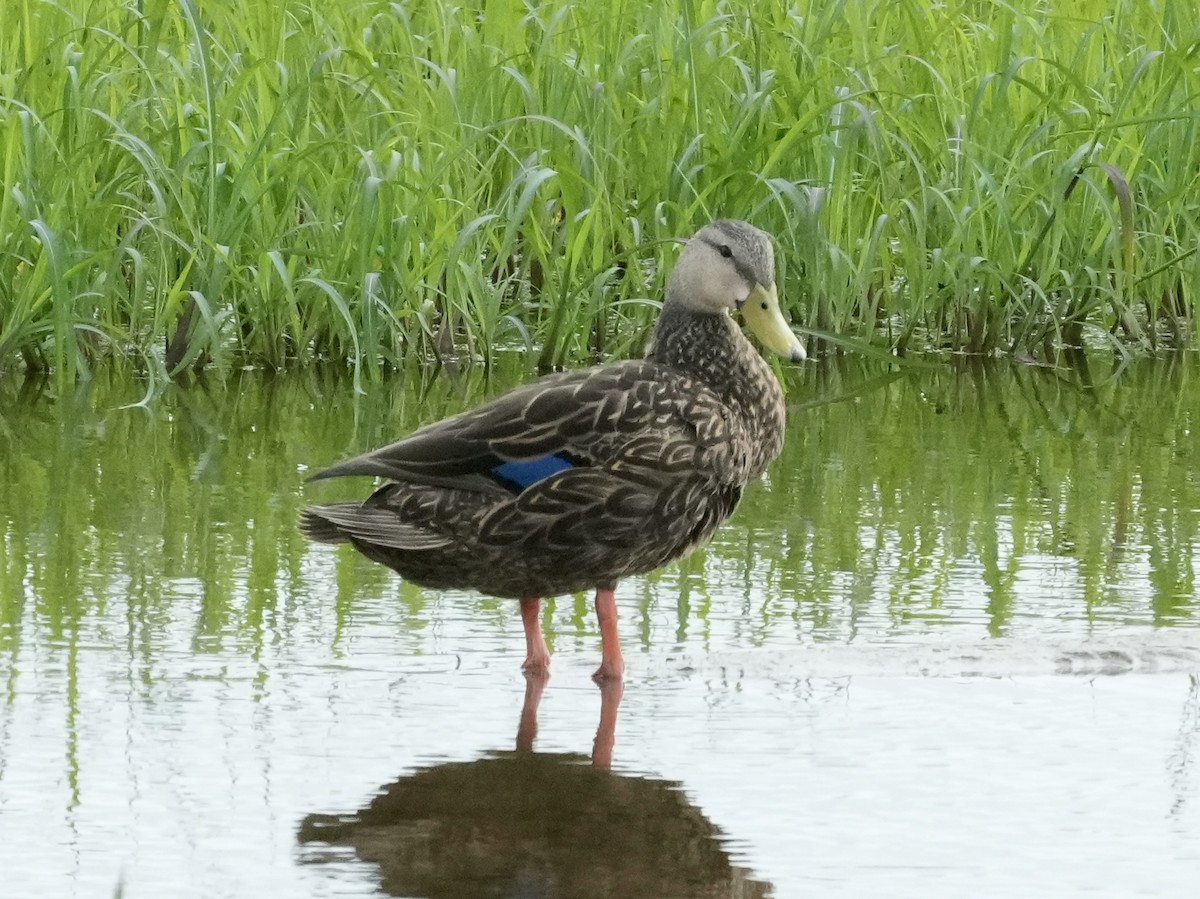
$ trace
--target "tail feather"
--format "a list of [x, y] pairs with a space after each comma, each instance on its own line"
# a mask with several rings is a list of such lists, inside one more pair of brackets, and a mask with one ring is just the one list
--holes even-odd
[[[349, 537], [335, 522], [326, 516], [330, 507], [323, 506], [305, 508], [301, 513], [299, 527], [304, 536], [313, 541], [332, 544], [349, 542]], [[355, 503], [339, 504], [351, 508], [356, 508], [361, 504]]]
[[302, 512], [299, 528], [310, 539], [320, 542], [333, 543], [347, 542], [353, 540], [398, 550], [416, 551], [438, 549], [452, 544], [451, 538], [412, 523], [403, 521], [396, 512], [387, 508], [356, 502], [344, 502], [307, 508]]

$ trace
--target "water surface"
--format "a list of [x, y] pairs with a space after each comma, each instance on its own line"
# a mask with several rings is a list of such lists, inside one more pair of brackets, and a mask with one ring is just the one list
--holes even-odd
[[[146, 408], [125, 408], [140, 392], [100, 383], [54, 403], [10, 380], [0, 383], [0, 862], [13, 895], [124, 896], [583, 895], [580, 885], [634, 869], [661, 873], [661, 895], [892, 896], [1191, 896], [1200, 873], [1200, 797], [1195, 758], [1200, 740], [1200, 642], [1196, 573], [1200, 563], [1200, 399], [1196, 360], [1187, 356], [1081, 370], [970, 366], [896, 372], [843, 362], [787, 371], [791, 418], [784, 455], [709, 548], [657, 574], [623, 583], [618, 593], [629, 674], [618, 708], [590, 682], [600, 643], [587, 596], [548, 603], [544, 623], [555, 660], [532, 730], [519, 617], [507, 602], [414, 588], [350, 552], [305, 544], [293, 525], [303, 503], [352, 496], [363, 482], [303, 484], [304, 474], [494, 393], [527, 376], [522, 362], [490, 375], [402, 376], [358, 399], [340, 378], [260, 376], [171, 390]], [[461, 807], [464, 782], [481, 801]], [[613, 868], [613, 853], [642, 862]]]

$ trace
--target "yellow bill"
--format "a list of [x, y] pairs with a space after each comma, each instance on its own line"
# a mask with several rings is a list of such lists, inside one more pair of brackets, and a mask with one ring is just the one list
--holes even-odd
[[767, 348], [794, 362], [804, 361], [806, 355], [801, 343], [784, 318], [780, 310], [776, 286], [772, 283], [768, 288], [758, 284], [750, 294], [741, 309], [744, 320], [751, 331]]

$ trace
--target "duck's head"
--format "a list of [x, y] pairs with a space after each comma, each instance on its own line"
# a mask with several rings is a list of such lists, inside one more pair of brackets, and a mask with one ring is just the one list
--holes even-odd
[[789, 327], [780, 310], [775, 281], [773, 249], [768, 234], [743, 221], [717, 220], [698, 231], [686, 244], [668, 282], [666, 297], [668, 307], [709, 314], [726, 314], [739, 309], [750, 331], [768, 348], [793, 361], [804, 361], [805, 353], [799, 340]]

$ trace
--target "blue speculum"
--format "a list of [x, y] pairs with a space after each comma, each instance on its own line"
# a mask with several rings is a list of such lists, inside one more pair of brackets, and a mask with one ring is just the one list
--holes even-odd
[[533, 459], [501, 463], [492, 469], [492, 474], [502, 480], [518, 487], [522, 490], [561, 471], [574, 467], [572, 462], [560, 454], [554, 454]]

